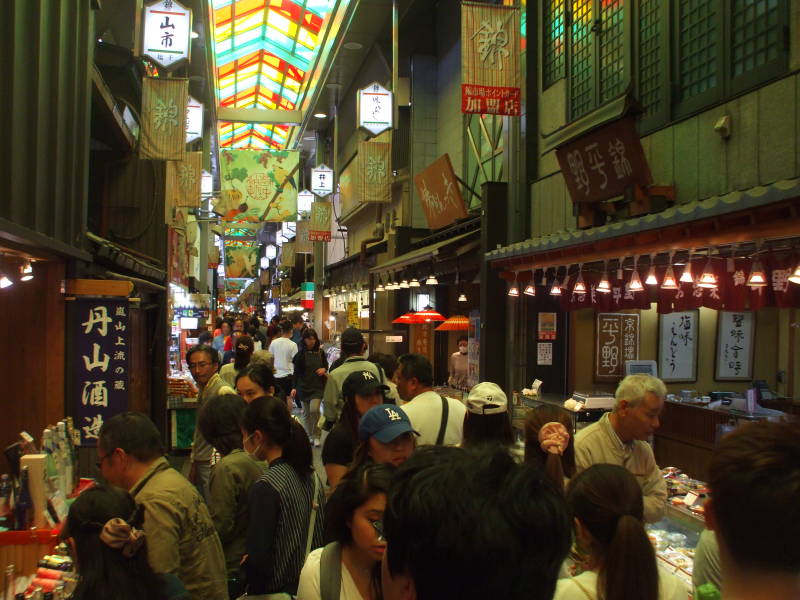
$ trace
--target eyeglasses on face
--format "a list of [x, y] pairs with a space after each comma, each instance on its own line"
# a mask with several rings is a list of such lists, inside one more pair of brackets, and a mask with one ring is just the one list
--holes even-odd
[[189, 370], [193, 370], [199, 368], [203, 368], [208, 367], [211, 363], [208, 361], [202, 361], [200, 362], [188, 363]]
[[384, 528], [382, 520], [376, 520], [371, 522], [374, 529], [378, 539], [378, 541], [383, 542], [387, 542], [384, 533]]

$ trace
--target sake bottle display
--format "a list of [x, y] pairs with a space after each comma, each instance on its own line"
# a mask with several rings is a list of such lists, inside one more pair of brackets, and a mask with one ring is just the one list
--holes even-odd
[[25, 530], [31, 527], [33, 504], [29, 486], [29, 468], [26, 466], [22, 468], [20, 479], [20, 488], [15, 508], [16, 524], [16, 529], [21, 530]]

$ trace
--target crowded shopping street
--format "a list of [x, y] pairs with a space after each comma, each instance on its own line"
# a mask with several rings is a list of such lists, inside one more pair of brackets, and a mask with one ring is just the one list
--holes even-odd
[[0, 129], [9, 145], [0, 166], [0, 332], [0, 378], [10, 386], [0, 414], [0, 600], [800, 600], [800, 0], [0, 0]]

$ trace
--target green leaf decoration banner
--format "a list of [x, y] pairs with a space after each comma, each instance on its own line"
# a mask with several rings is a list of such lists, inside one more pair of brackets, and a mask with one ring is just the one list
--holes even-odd
[[221, 183], [221, 197], [215, 205], [214, 210], [225, 221], [238, 221], [259, 222], [263, 221], [280, 222], [296, 221], [297, 217], [297, 202], [299, 167], [299, 152], [286, 150], [222, 150], [220, 161]]
[[257, 277], [258, 251], [258, 247], [236, 246], [225, 246], [225, 270], [226, 278], [253, 278]]

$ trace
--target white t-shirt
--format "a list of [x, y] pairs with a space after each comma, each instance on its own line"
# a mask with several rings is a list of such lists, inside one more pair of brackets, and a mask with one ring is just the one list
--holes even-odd
[[[574, 578], [562, 579], [558, 580], [555, 594], [552, 600], [594, 600], [598, 599], [597, 590], [597, 573], [593, 571], [586, 571]], [[659, 568], [659, 600], [687, 600], [689, 594], [687, 587], [679, 578]], [[636, 573], [631, 573], [631, 577], [636, 577]]]
[[298, 345], [289, 338], [279, 337], [272, 341], [269, 348], [269, 352], [273, 354], [274, 358], [275, 378], [283, 378], [293, 374], [293, 370], [294, 366], [292, 360], [295, 355], [298, 351]]
[[[418, 395], [402, 406], [413, 427], [421, 435], [417, 440], [417, 445], [435, 445], [440, 427], [442, 416], [442, 407], [441, 396], [435, 392], [429, 391]], [[447, 397], [448, 405], [448, 420], [445, 432], [444, 445], [455, 446], [462, 444], [463, 434], [463, 427], [466, 411], [466, 407], [461, 401]]]
[[[321, 556], [324, 548], [318, 548], [309, 554], [303, 567], [300, 576], [296, 600], [321, 600], [320, 581], [321, 576], [320, 567]], [[342, 563], [341, 573], [340, 600], [364, 600], [361, 595], [346, 566]]]

